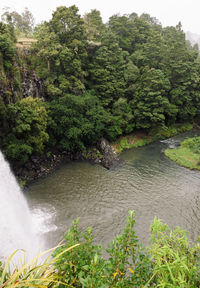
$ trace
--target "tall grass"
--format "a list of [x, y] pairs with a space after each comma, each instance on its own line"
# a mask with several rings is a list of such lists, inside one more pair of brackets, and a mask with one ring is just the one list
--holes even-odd
[[111, 144], [111, 145], [116, 153], [119, 154], [123, 151], [129, 149], [140, 147], [147, 145], [155, 141], [163, 139], [166, 139], [176, 135], [190, 130], [193, 128], [192, 124], [188, 123], [178, 123], [168, 127], [164, 125], [161, 126], [157, 126], [153, 128], [148, 131], [136, 131], [135, 133], [128, 135], [123, 136], [119, 138]]
[[[51, 287], [57, 287], [60, 282], [59, 278], [56, 271], [55, 264], [58, 258], [68, 251], [80, 245], [77, 244], [67, 248], [65, 250], [53, 257], [52, 256], [55, 250], [59, 248], [60, 246], [55, 247], [44, 252], [38, 252], [37, 256], [30, 261], [26, 262], [26, 260], [20, 260], [18, 265], [16, 265], [13, 272], [10, 272], [14, 269], [10, 267], [13, 266], [12, 260], [14, 256], [19, 250], [14, 251], [11, 255], [7, 260], [2, 269], [0, 266], [0, 288], [8, 287], [10, 288], [21, 287], [19, 288], [26, 287], [31, 288], [36, 287], [40, 288]], [[61, 283], [66, 286], [71, 287], [69, 284]], [[48, 255], [46, 258], [43, 256]]]
[[136, 135], [130, 135], [124, 136], [121, 138], [112, 143], [111, 145], [117, 154], [119, 154], [123, 151], [129, 149], [141, 147], [151, 143], [152, 142], [152, 138], [147, 136], [148, 135], [143, 134], [143, 135], [138, 137], [137, 133]]

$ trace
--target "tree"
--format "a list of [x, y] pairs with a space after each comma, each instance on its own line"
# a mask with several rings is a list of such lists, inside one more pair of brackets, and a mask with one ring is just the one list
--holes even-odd
[[124, 50], [128, 51], [131, 54], [136, 50], [141, 48], [144, 43], [146, 43], [149, 36], [152, 28], [150, 23], [143, 17], [138, 17], [137, 13], [133, 13], [129, 15], [122, 15], [124, 16], [116, 15], [110, 17], [108, 24], [109, 27], [116, 36], [119, 42], [119, 46]]
[[170, 89], [170, 83], [166, 76], [165, 76], [161, 70], [152, 68], [150, 70], [147, 66], [145, 70], [141, 76], [138, 83], [138, 88], [134, 98], [131, 102], [131, 105], [133, 110], [137, 128], [144, 128], [146, 129], [156, 125], [160, 125], [165, 124], [165, 116], [170, 109], [172, 108], [167, 97], [168, 93]]
[[80, 96], [78, 95], [74, 96], [74, 95], [67, 94], [62, 97], [55, 99], [49, 104], [48, 113], [51, 119], [49, 123], [48, 131], [51, 136], [50, 141], [51, 145], [55, 145], [61, 149], [60, 150], [77, 152], [78, 151], [83, 151], [87, 145], [92, 145], [96, 143], [99, 138], [103, 136], [106, 120], [107, 122], [107, 114], [101, 106], [97, 97], [89, 93]]
[[101, 46], [98, 47], [89, 65], [89, 78], [88, 80], [90, 89], [94, 89], [104, 107], [111, 108], [114, 102], [120, 98], [124, 96], [125, 91], [125, 87], [124, 72], [126, 62], [125, 57], [126, 53], [124, 53], [118, 44], [115, 37], [111, 31], [108, 31], [103, 34], [101, 42]]
[[21, 15], [18, 12], [14, 11], [10, 11], [10, 8], [6, 8], [8, 7], [4, 8], [5, 12], [3, 13], [1, 17], [2, 21], [8, 24], [12, 24], [15, 29], [16, 29], [18, 36], [20, 33], [27, 37], [33, 33], [34, 23], [35, 22], [34, 18], [32, 14], [28, 9], [29, 8], [25, 8]]
[[97, 41], [97, 42], [101, 40], [101, 34], [104, 29], [105, 31], [105, 25], [104, 25], [99, 11], [95, 9], [93, 10], [90, 11], [92, 12], [84, 14], [84, 24], [86, 31], [87, 36], [87, 40], [92, 41]]
[[37, 62], [35, 63], [37, 72], [40, 77], [45, 79], [47, 77], [56, 78], [57, 76], [55, 69], [57, 58], [58, 60], [59, 54], [59, 53], [62, 47], [55, 32], [50, 30], [49, 23], [45, 22], [44, 23], [40, 25], [38, 30], [36, 34], [36, 37], [38, 40], [34, 48], [37, 54], [35, 58]]
[[134, 51], [136, 52], [131, 55], [131, 57], [134, 63], [138, 66], [142, 68], [143, 67], [148, 66], [152, 68], [161, 69], [163, 68], [162, 65], [163, 54], [165, 53], [165, 49], [163, 41], [162, 35], [159, 31], [151, 29], [151, 33], [150, 33], [146, 42], [140, 46], [138, 50]]
[[116, 36], [119, 42], [119, 46], [124, 50], [128, 51], [130, 53], [133, 51], [135, 38], [135, 27], [134, 22], [136, 17], [136, 14], [134, 18], [127, 15], [119, 16], [121, 15], [116, 14], [109, 18], [109, 20], [108, 25], [111, 30]]
[[34, 99], [30, 97], [17, 101], [16, 103], [7, 105], [7, 113], [6, 117], [8, 124], [8, 132], [3, 141], [3, 146], [5, 154], [9, 160], [13, 161], [26, 162], [32, 153], [37, 153], [41, 154], [43, 152], [45, 141], [46, 143], [48, 139], [48, 135], [46, 131], [47, 123], [47, 113], [43, 102], [39, 99]]
[[164, 56], [162, 61], [163, 69], [165, 73], [170, 81], [171, 85], [171, 89], [169, 95], [169, 101], [177, 107], [177, 112], [176, 121], [183, 122], [187, 121], [191, 121], [194, 117], [199, 106], [199, 101], [200, 97], [199, 90], [199, 76], [198, 59], [198, 52], [194, 50], [190, 50], [185, 39], [185, 35], [182, 29], [180, 22], [176, 27], [167, 27], [163, 30], [164, 42], [166, 47]]
[[5, 23], [0, 22], [0, 57], [2, 57], [1, 65], [4, 66], [5, 69], [8, 70], [12, 67], [14, 58], [15, 54], [16, 56], [15, 38], [14, 38], [12, 33], [11, 33], [9, 25], [3, 24]]
[[145, 20], [147, 22], [152, 26], [160, 29], [162, 28], [160, 21], [155, 17], [151, 17], [148, 13], [142, 13], [140, 17], [141, 18]]
[[46, 22], [40, 29], [38, 36], [38, 41], [36, 45], [36, 51], [38, 51], [41, 58], [44, 56], [47, 62], [48, 70], [45, 76], [47, 77], [46, 82], [46, 91], [50, 98], [59, 96], [65, 93], [79, 94], [85, 92], [85, 71], [84, 71], [87, 58], [86, 45], [86, 35], [83, 21], [78, 13], [78, 8], [75, 6], [68, 7], [61, 6], [53, 13], [53, 17], [48, 23]]
[[140, 71], [136, 65], [134, 65], [131, 59], [131, 57], [127, 57], [126, 63], [124, 71], [124, 77], [126, 84], [126, 97], [129, 101], [130, 100], [133, 98], [136, 91], [137, 82], [140, 75]]
[[[133, 112], [129, 104], [128, 102], [127, 104], [127, 99], [123, 98], [119, 98], [114, 104], [113, 107], [112, 112], [114, 120], [114, 125], [113, 125], [118, 132], [118, 136], [116, 133], [115, 137], [116, 137], [125, 133], [125, 134], [129, 134], [130, 133], [134, 130], [135, 126]], [[109, 127], [108, 130], [110, 130]]]

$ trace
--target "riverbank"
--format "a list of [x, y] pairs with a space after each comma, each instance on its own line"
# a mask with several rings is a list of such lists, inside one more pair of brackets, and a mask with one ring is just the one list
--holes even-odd
[[122, 165], [122, 161], [118, 157], [119, 154], [125, 150], [144, 146], [161, 139], [166, 139], [176, 135], [190, 130], [193, 128], [192, 124], [185, 123], [183, 124], [176, 124], [172, 126], [168, 127], [158, 127], [149, 131], [136, 131], [130, 135], [126, 135], [122, 136], [115, 141], [110, 143], [104, 139], [100, 139], [95, 147], [88, 147], [86, 151], [82, 152], [73, 153], [67, 152], [60, 152], [57, 150], [48, 151], [44, 153], [40, 156], [36, 156], [32, 157], [28, 162], [21, 166], [17, 163], [12, 166], [13, 171], [22, 186], [28, 185], [33, 181], [46, 176], [56, 169], [60, 165], [72, 161], [89, 161], [93, 163], [101, 165], [107, 169], [115, 168], [118, 166]]
[[170, 159], [175, 162], [179, 165], [190, 169], [193, 170], [200, 170], [200, 138], [199, 136], [195, 136], [195, 137], [184, 140], [178, 148], [174, 149], [166, 149], [164, 153]]
[[111, 143], [111, 146], [115, 152], [118, 155], [125, 150], [135, 148], [141, 147], [149, 144], [158, 140], [163, 140], [174, 136], [184, 132], [190, 131], [193, 127], [193, 125], [189, 123], [186, 123], [182, 124], [176, 124], [169, 127], [163, 126], [165, 127], [158, 127], [145, 132], [146, 131], [136, 131], [135, 133], [128, 135], [123, 136], [119, 138], [115, 141]]
[[193, 243], [197, 240], [200, 230], [199, 221], [200, 213], [198, 200], [200, 180], [196, 171], [191, 172], [177, 165], [164, 156], [163, 150], [173, 143], [178, 143], [185, 137], [193, 135], [197, 132], [194, 130], [184, 133], [164, 142], [157, 141], [149, 145], [139, 148], [127, 150], [119, 156], [125, 163], [123, 167], [109, 171], [103, 168], [99, 165], [92, 165], [86, 161], [71, 162], [60, 167], [50, 175], [32, 184], [24, 192], [30, 208], [34, 213], [34, 219], [42, 219], [37, 228], [48, 249], [56, 244], [61, 235], [70, 228], [73, 219], [80, 218], [81, 231], [87, 231], [88, 226], [92, 227], [95, 235], [95, 242], [101, 244], [104, 248], [112, 241], [113, 237], [119, 233], [124, 228], [124, 219], [128, 211], [132, 209], [135, 210], [136, 218], [136, 232], [142, 244], [146, 247], [149, 237], [149, 226], [155, 215], [161, 218], [172, 227], [178, 226], [189, 231], [190, 239]]
[[95, 147], [88, 147], [85, 151], [81, 152], [72, 153], [68, 152], [61, 152], [58, 150], [46, 151], [43, 155], [31, 157], [30, 160], [23, 165], [21, 165], [18, 162], [12, 165], [12, 169], [19, 182], [22, 187], [26, 186], [35, 180], [46, 176], [52, 172], [58, 167], [63, 164], [72, 161], [88, 161], [92, 163], [100, 165], [107, 169], [115, 168], [122, 165], [124, 163], [118, 157], [116, 153], [115, 153], [107, 140], [102, 137], [97, 143]]

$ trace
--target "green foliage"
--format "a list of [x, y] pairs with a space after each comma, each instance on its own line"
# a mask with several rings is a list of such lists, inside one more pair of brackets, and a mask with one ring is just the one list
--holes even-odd
[[147, 137], [147, 135], [143, 135], [142, 137], [137, 137], [137, 135], [131, 134], [132, 135], [124, 136], [121, 138], [112, 143], [112, 147], [113, 147], [116, 153], [118, 153], [118, 154], [127, 149], [130, 149], [144, 146], [152, 142], [152, 138], [151, 137]]
[[[63, 253], [62, 256], [57, 258], [56, 266], [60, 280], [65, 283], [74, 287], [100, 287], [105, 288], [116, 287], [127, 288], [132, 286], [141, 287], [152, 275], [152, 265], [147, 256], [146, 257], [138, 242], [138, 240], [134, 230], [134, 212], [130, 211], [126, 226], [123, 233], [115, 238], [106, 250], [108, 254], [108, 260], [101, 257], [101, 246], [93, 244], [93, 240], [94, 238], [90, 227], [86, 233], [80, 233], [78, 229], [78, 220], [74, 221], [72, 228], [64, 235], [65, 243], [60, 249], [59, 247], [54, 255], [57, 256], [57, 252], [62, 254], [63, 250], [77, 243], [83, 243], [75, 249], [70, 251], [70, 253]], [[59, 287], [65, 287], [62, 283]]]
[[44, 148], [44, 144], [48, 139], [48, 134], [46, 133], [47, 121], [47, 113], [43, 103], [40, 99], [34, 99], [30, 97], [18, 101], [14, 104], [9, 104], [7, 107], [7, 113], [6, 118], [9, 125], [6, 137], [3, 141], [3, 145], [5, 154], [9, 160], [15, 161], [17, 160], [22, 162], [22, 163], [28, 160], [28, 157], [34, 153], [42, 153]]
[[105, 25], [104, 25], [99, 11], [95, 9], [93, 10], [90, 11], [92, 12], [84, 14], [84, 24], [87, 35], [87, 40], [90, 41], [100, 41], [102, 31], [105, 30]]
[[[80, 232], [78, 226], [79, 220], [74, 220], [72, 227], [65, 233], [62, 244], [43, 253], [39, 253], [35, 258], [28, 262], [20, 263], [11, 274], [9, 267], [13, 257], [18, 252], [16, 251], [12, 254], [4, 265], [0, 262], [0, 287], [57, 287], [62, 288], [67, 287], [94, 288], [113, 288], [148, 287], [165, 288], [169, 287], [174, 288], [196, 288], [200, 286], [200, 243], [192, 244], [189, 242], [187, 232], [178, 227], [171, 231], [167, 225], [162, 223], [159, 219], [155, 218], [150, 230], [150, 243], [145, 252], [142, 248], [138, 241], [134, 227], [135, 223], [134, 216], [134, 211], [129, 211], [129, 215], [127, 218], [127, 223], [122, 234], [118, 235], [108, 246], [106, 250], [106, 257], [102, 257], [102, 247], [94, 243], [94, 238], [91, 227], [84, 233]], [[41, 256], [43, 261], [39, 263]], [[45, 260], [43, 256], [48, 255]]]
[[188, 138], [181, 143], [181, 146], [187, 148], [193, 152], [193, 153], [200, 154], [200, 137], [198, 136], [196, 136], [192, 138]]
[[167, 93], [170, 88], [170, 82], [166, 77], [161, 70], [146, 67], [140, 79], [136, 95], [131, 102], [134, 112], [135, 119], [137, 128], [149, 128], [156, 125], [160, 125], [165, 122], [165, 115], [170, 107], [169, 101], [167, 97]]
[[[197, 244], [192, 246], [187, 237], [187, 233], [178, 227], [172, 232], [167, 225], [162, 223], [159, 219], [155, 218], [151, 228], [151, 243], [146, 254], [142, 250], [134, 231], [134, 212], [130, 211], [127, 220], [127, 224], [122, 234], [118, 236], [111, 242], [106, 250], [108, 254], [105, 260], [101, 255], [101, 247], [92, 243], [94, 239], [90, 227], [86, 233], [80, 233], [78, 229], [78, 220], [74, 221], [72, 228], [64, 235], [65, 244], [56, 251], [55, 256], [59, 253], [63, 253], [62, 256], [57, 258], [56, 267], [58, 271], [59, 279], [64, 283], [73, 287], [106, 287], [104, 288], [119, 287], [123, 288], [128, 287], [173, 287], [192, 288], [199, 287], [200, 281], [200, 246]], [[62, 251], [79, 242], [83, 243], [75, 249], [65, 253]], [[60, 284], [59, 287], [64, 287], [64, 284]]]
[[[10, 31], [9, 26], [1, 22], [0, 23], [0, 57], [2, 57], [2, 63], [5, 70], [6, 71], [11, 71], [14, 60], [14, 56], [16, 55], [15, 38], [12, 36], [14, 36]], [[0, 70], [1, 72], [1, 67]]]
[[84, 159], [92, 160], [96, 160], [100, 159], [99, 160], [103, 158], [103, 156], [99, 150], [97, 148], [93, 147], [93, 148], [91, 147], [86, 150], [87, 151], [82, 152], [82, 155]]
[[[18, 288], [23, 288], [27, 287], [31, 288], [38, 287], [44, 288], [51, 287], [57, 287], [60, 282], [56, 271], [55, 264], [57, 258], [63, 256], [58, 253], [56, 257], [52, 257], [53, 252], [59, 247], [58, 246], [43, 252], [39, 252], [33, 259], [29, 261], [26, 260], [26, 253], [23, 261], [19, 256], [19, 262], [17, 266], [12, 263], [13, 257], [17, 255], [18, 250], [14, 251], [9, 257], [4, 265], [0, 262], [0, 287], [11, 288], [20, 287]], [[62, 252], [62, 254], [74, 248], [80, 244], [68, 248]], [[14, 270], [11, 274], [11, 267], [13, 268], [14, 265]]]
[[138, 17], [137, 13], [133, 13], [129, 15], [125, 15], [121, 16], [117, 14], [110, 17], [108, 25], [109, 25], [109, 27], [112, 31], [116, 35], [119, 42], [119, 46], [124, 50], [129, 52], [131, 54], [136, 50], [138, 46], [143, 45], [146, 43], [147, 39], [151, 32], [151, 26], [149, 22], [143, 17]]
[[[2, 16], [5, 23], [0, 22], [0, 87], [2, 92], [0, 99], [0, 132], [1, 142], [8, 158], [13, 161], [21, 158], [23, 163], [34, 153], [41, 153], [48, 138], [46, 131], [47, 126], [50, 139], [47, 145], [71, 152], [84, 151], [86, 146], [94, 145], [100, 137], [104, 137], [111, 141], [140, 129], [149, 130], [154, 140], [169, 137], [182, 130], [176, 127], [177, 123], [193, 122], [200, 109], [200, 59], [197, 50], [193, 49], [188, 45], [180, 23], [175, 27], [162, 27], [157, 19], [145, 13], [139, 16], [135, 13], [127, 15], [113, 15], [105, 26], [103, 22], [99, 11], [93, 10], [81, 17], [76, 6], [67, 7], [61, 6], [55, 10], [50, 21], [42, 23], [35, 28], [34, 35], [37, 41], [32, 48], [27, 51], [16, 52], [16, 31], [27, 35], [32, 33], [34, 21], [31, 13], [26, 8], [22, 14], [7, 9]], [[37, 74], [42, 84], [42, 96], [45, 100], [47, 111], [48, 121], [40, 118], [36, 107], [32, 107], [32, 112], [26, 114], [19, 100], [23, 98], [23, 73], [27, 70]], [[41, 120], [41, 127], [34, 128], [26, 118], [34, 117], [35, 112], [38, 124]], [[130, 143], [122, 143], [119, 149], [131, 147]], [[149, 139], [141, 140], [136, 145], [148, 143]], [[14, 122], [15, 116], [18, 122], [19, 130]]]
[[188, 123], [180, 124], [181, 123], [176, 123], [176, 124], [169, 126], [168, 127], [164, 125], [155, 127], [150, 130], [150, 134], [154, 140], [159, 140], [169, 138], [181, 133], [188, 131], [189, 131], [193, 128], [192, 124]]
[[[108, 22], [109, 27], [116, 35], [119, 42], [119, 45], [122, 49], [127, 51], [130, 52], [133, 50], [135, 39], [135, 27], [134, 22], [135, 18], [131, 19], [125, 15], [121, 16], [117, 15], [113, 15], [113, 16], [109, 18], [109, 24]], [[136, 14], [135, 17], [137, 17]]]
[[84, 151], [86, 145], [95, 144], [100, 137], [102, 137], [105, 126], [107, 113], [104, 110], [95, 96], [89, 93], [82, 96], [66, 94], [66, 95], [60, 98], [53, 100], [48, 107], [48, 113], [51, 118], [49, 122], [48, 130], [51, 137], [50, 141], [53, 145], [57, 144], [60, 149], [70, 151]]
[[[67, 93], [79, 94], [85, 91], [85, 73], [84, 69], [87, 57], [86, 46], [86, 40], [84, 24], [83, 20], [78, 13], [78, 9], [75, 5], [70, 7], [60, 6], [53, 14], [53, 16], [50, 22], [45, 22], [40, 28], [37, 34], [38, 41], [35, 46], [35, 51], [38, 51], [39, 60], [41, 60], [41, 64], [35, 63], [37, 70], [37, 65], [42, 66], [42, 71], [39, 72], [42, 77], [46, 79], [46, 93], [52, 98], [55, 96]], [[52, 91], [56, 91], [54, 96]]]
[[200, 245], [198, 244], [192, 246], [188, 239], [186, 231], [181, 230], [178, 226], [175, 230], [171, 231], [167, 225], [162, 223], [159, 219], [155, 218], [153, 223], [151, 227], [151, 243], [150, 252], [152, 255], [153, 267], [153, 271], [156, 282], [156, 287], [190, 288], [194, 288], [199, 287], [200, 283]]
[[195, 169], [200, 170], [200, 137], [198, 136], [194, 136], [196, 137], [185, 139], [177, 149], [166, 149], [165, 151], [165, 155], [178, 164], [182, 166], [186, 167], [190, 169]]
[[89, 66], [89, 85], [90, 89], [94, 89], [100, 100], [103, 106], [107, 108], [111, 108], [114, 102], [118, 100], [119, 98], [124, 96], [125, 89], [124, 72], [126, 62], [124, 58], [125, 55], [122, 50], [119, 46], [114, 35], [109, 30], [102, 35], [101, 45], [96, 51]]
[[122, 151], [129, 148], [129, 146], [127, 138], [122, 138], [122, 140], [120, 142], [120, 148]]
[[121, 134], [125, 133], [126, 134], [131, 133], [134, 129], [135, 126], [133, 112], [130, 106], [125, 98], [120, 98], [114, 103], [112, 111], [113, 116], [115, 125], [117, 125], [121, 130]]

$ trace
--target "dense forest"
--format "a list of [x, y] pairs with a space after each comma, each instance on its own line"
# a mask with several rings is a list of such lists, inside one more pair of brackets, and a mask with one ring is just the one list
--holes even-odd
[[[0, 146], [9, 161], [24, 163], [34, 155], [40, 155], [54, 149], [71, 152], [84, 151], [89, 147], [96, 144], [102, 136], [111, 141], [122, 135], [128, 134], [141, 129], [147, 131], [158, 130], [179, 123], [192, 123], [199, 113], [200, 85], [200, 62], [198, 46], [192, 46], [186, 39], [180, 23], [175, 27], [163, 27], [157, 19], [147, 14], [139, 16], [135, 13], [127, 15], [113, 15], [105, 25], [98, 10], [93, 10], [81, 17], [76, 6], [66, 7], [62, 6], [57, 8], [49, 22], [44, 22], [33, 29], [33, 17], [27, 9], [21, 15], [16, 12], [5, 12], [0, 23]], [[38, 40], [29, 48], [16, 48], [17, 38], [21, 34], [33, 37]]]

